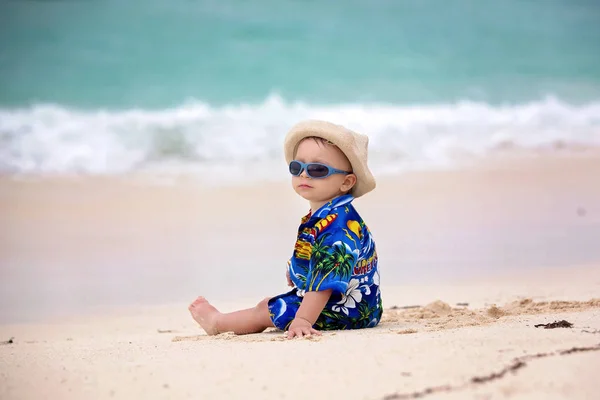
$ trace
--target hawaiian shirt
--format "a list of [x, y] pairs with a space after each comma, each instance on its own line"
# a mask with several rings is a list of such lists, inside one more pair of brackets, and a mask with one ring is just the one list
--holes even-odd
[[289, 274], [295, 287], [292, 291], [273, 298], [269, 301], [270, 316], [275, 326], [283, 330], [292, 322], [306, 292], [332, 289], [332, 295], [315, 324], [315, 328], [320, 330], [343, 329], [353, 329], [373, 327], [379, 323], [382, 313], [382, 301], [379, 287], [380, 277], [377, 264], [378, 260], [374, 241], [368, 228], [351, 203], [355, 198], [350, 195], [343, 195], [332, 200], [313, 213], [302, 218], [292, 256], [288, 263]]

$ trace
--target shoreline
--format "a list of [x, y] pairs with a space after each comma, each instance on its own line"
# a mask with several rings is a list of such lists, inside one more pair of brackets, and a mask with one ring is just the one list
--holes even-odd
[[[580, 149], [564, 150], [559, 148], [539, 149], [511, 149], [507, 150], [500, 148], [483, 156], [458, 156], [453, 163], [446, 165], [433, 165], [386, 171], [375, 174], [378, 183], [384, 184], [402, 178], [420, 179], [440, 175], [448, 175], [487, 171], [513, 171], [520, 168], [537, 171], [548, 168], [555, 169], [569, 162], [597, 165], [597, 161], [600, 157], [600, 146], [584, 146]], [[268, 179], [260, 178], [248, 180], [247, 182], [226, 180], [224, 184], [218, 185], [209, 180], [203, 181], [200, 173], [190, 170], [172, 171], [156, 169], [143, 170], [118, 173], [59, 173], [45, 172], [41, 173], [21, 172], [9, 173], [0, 171], [0, 181], [27, 182], [31, 183], [48, 181], [59, 183], [74, 183], [86, 181], [100, 183], [133, 185], [157, 187], [186, 186], [211, 191], [244, 189], [248, 190], [254, 187], [267, 187], [278, 186], [289, 183], [288, 173], [280, 174], [278, 178]], [[274, 166], [285, 172], [287, 168], [283, 160], [271, 160], [269, 166]]]

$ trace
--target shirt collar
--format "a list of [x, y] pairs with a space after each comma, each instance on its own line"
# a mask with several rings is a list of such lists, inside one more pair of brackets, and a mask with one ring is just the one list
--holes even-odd
[[337, 197], [326, 203], [313, 213], [309, 212], [307, 215], [302, 218], [302, 223], [306, 223], [310, 219], [316, 218], [320, 219], [327, 215], [334, 209], [341, 206], [351, 203], [355, 198], [350, 194], [346, 194]]

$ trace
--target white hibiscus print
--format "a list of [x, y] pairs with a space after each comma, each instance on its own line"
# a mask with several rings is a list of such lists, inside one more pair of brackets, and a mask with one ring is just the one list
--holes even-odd
[[348, 285], [346, 292], [342, 295], [342, 299], [335, 305], [332, 306], [332, 310], [336, 312], [342, 312], [347, 315], [350, 313], [347, 309], [356, 308], [357, 304], [361, 302], [362, 298], [362, 293], [359, 287], [360, 283], [358, 279], [351, 279]]

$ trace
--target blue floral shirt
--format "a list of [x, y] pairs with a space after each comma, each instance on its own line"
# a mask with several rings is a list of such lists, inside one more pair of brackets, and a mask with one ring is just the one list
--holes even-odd
[[379, 274], [375, 244], [368, 228], [351, 203], [355, 199], [350, 195], [343, 195], [329, 202], [312, 214], [306, 215], [301, 222], [292, 258], [288, 262], [289, 274], [296, 288], [288, 293], [272, 298], [269, 302], [270, 316], [276, 327], [285, 330], [293, 320], [305, 293], [311, 291], [332, 290], [332, 295], [315, 324], [315, 328], [322, 330], [337, 329], [356, 329], [377, 326], [382, 314], [382, 303], [379, 285]]

